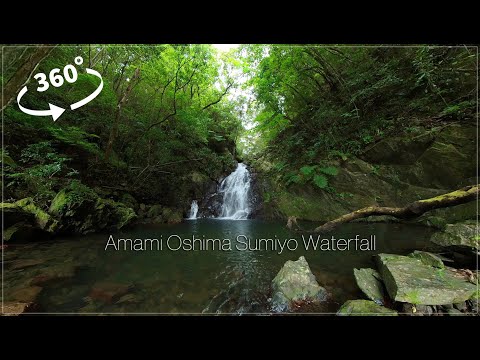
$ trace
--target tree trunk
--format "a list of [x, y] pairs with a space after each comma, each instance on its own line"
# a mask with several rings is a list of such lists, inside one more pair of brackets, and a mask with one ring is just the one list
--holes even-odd
[[435, 197], [423, 200], [416, 201], [404, 207], [399, 208], [393, 207], [381, 207], [373, 206], [360, 209], [342, 216], [334, 220], [328, 222], [314, 229], [314, 232], [327, 232], [332, 230], [339, 225], [345, 223], [358, 219], [374, 215], [386, 215], [393, 216], [400, 219], [408, 219], [417, 217], [427, 212], [435, 209], [448, 207], [466, 203], [472, 201], [477, 200], [480, 192], [479, 185], [472, 185], [461, 189]]
[[1, 110], [8, 106], [15, 97], [20, 90], [28, 81], [40, 62], [52, 51], [55, 46], [42, 45], [33, 51], [25, 60], [16, 71], [14, 75], [8, 80], [4, 86]]
[[139, 77], [140, 71], [139, 67], [135, 71], [134, 75], [130, 81], [126, 89], [118, 103], [114, 120], [105, 152], [105, 159], [107, 162], [111, 154], [113, 148], [113, 144], [116, 138], [118, 133], [118, 129], [120, 121], [122, 108], [127, 100], [129, 95], [132, 90], [134, 85]]

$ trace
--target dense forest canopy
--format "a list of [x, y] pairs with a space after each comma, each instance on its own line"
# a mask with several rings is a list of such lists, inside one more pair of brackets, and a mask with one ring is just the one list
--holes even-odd
[[[467, 117], [472, 119], [476, 108], [476, 52], [474, 47], [386, 46], [269, 46], [247, 45], [241, 49], [245, 72], [250, 75], [249, 83], [254, 89], [256, 110], [255, 127], [250, 133], [256, 144], [255, 158], [262, 157], [274, 163], [276, 172], [280, 174], [284, 183], [299, 183], [311, 180], [319, 187], [328, 189], [325, 174], [334, 174], [335, 170], [328, 167], [329, 160], [344, 159], [360, 153], [369, 145], [385, 137], [402, 133], [415, 134], [419, 127], [432, 127], [441, 122], [456, 121]], [[313, 177], [313, 164], [325, 163], [324, 174]]]
[[[18, 199], [35, 193], [35, 199], [46, 206], [59, 188], [73, 181], [103, 186], [122, 183], [138, 197], [175, 205], [181, 198], [182, 206], [193, 196], [191, 190], [178, 188], [178, 179], [186, 183], [193, 172], [216, 180], [232, 169], [235, 159], [244, 158], [251, 162], [267, 160], [280, 181], [285, 185], [310, 182], [319, 188], [328, 190], [328, 176], [335, 175], [337, 169], [329, 164], [332, 159], [344, 159], [362, 152], [365, 147], [384, 137], [401, 132], [414, 134], [419, 126], [434, 126], [438, 122], [465, 118], [474, 113], [476, 104], [476, 55], [473, 48], [463, 47], [312, 46], [308, 45], [244, 45], [223, 53], [211, 45], [80, 45], [54, 47], [39, 56], [40, 47], [5, 47], [3, 82], [8, 87], [26, 75], [25, 64], [37, 55], [41, 61], [34, 71], [47, 73], [54, 68], [62, 68], [80, 55], [84, 60], [76, 82], [42, 92], [29, 91], [22, 101], [30, 109], [45, 109], [49, 102], [64, 108], [92, 93], [98, 87], [99, 79], [85, 73], [84, 68], [92, 68], [102, 74], [105, 85], [100, 95], [88, 105], [75, 111], [66, 111], [56, 123], [49, 117], [33, 117], [20, 112], [14, 100], [4, 111], [5, 138], [4, 157], [12, 160], [6, 169], [6, 198]], [[30, 89], [34, 89], [35, 79], [30, 79]]]
[[[210, 45], [85, 45], [81, 46], [56, 46], [34, 71], [47, 73], [54, 68], [62, 68], [80, 55], [84, 59], [76, 82], [56, 88], [52, 86], [45, 92], [30, 91], [22, 100], [24, 106], [33, 109], [46, 109], [48, 102], [64, 108], [92, 93], [98, 87], [99, 79], [85, 73], [84, 68], [92, 68], [102, 74], [104, 83], [103, 91], [93, 102], [74, 112], [66, 111], [55, 124], [50, 117], [34, 117], [20, 112], [14, 103], [5, 109], [5, 153], [17, 161], [16, 168], [8, 168], [7, 197], [20, 198], [34, 191], [47, 202], [58, 186], [73, 179], [90, 182], [106, 173], [111, 179], [105, 183], [115, 183], [122, 177], [145, 197], [158, 193], [159, 187], [169, 187], [172, 179], [181, 177], [196, 169], [212, 178], [219, 177], [234, 160], [228, 150], [234, 154], [235, 141], [243, 128], [237, 114], [240, 105], [226, 95], [236, 86], [230, 74], [235, 63], [232, 57], [223, 55]], [[5, 47], [3, 81], [8, 84], [25, 62], [39, 49], [35, 47]], [[25, 134], [25, 144], [9, 142], [20, 132]], [[35, 90], [36, 81], [32, 78], [29, 83], [30, 89]], [[65, 149], [65, 143], [73, 145], [71, 149]], [[159, 177], [169, 178], [163, 184]]]

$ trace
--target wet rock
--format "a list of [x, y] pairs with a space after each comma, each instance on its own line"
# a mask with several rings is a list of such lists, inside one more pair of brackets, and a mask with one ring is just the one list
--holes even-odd
[[455, 274], [450, 268], [440, 269], [424, 264], [421, 260], [414, 258], [405, 256], [389, 254], [380, 254], [376, 257], [379, 271], [385, 284], [387, 291], [391, 298], [397, 301], [415, 304], [434, 305], [438, 305], [451, 304], [456, 302], [465, 301], [471, 297], [476, 291], [476, 286]]
[[22, 269], [42, 264], [46, 261], [42, 259], [20, 259], [12, 262], [10, 266], [10, 270], [13, 270]]
[[36, 286], [28, 286], [30, 287], [22, 288], [15, 290], [10, 294], [6, 294], [10, 298], [20, 302], [27, 303], [35, 303], [42, 290], [42, 287]]
[[89, 295], [93, 300], [98, 300], [106, 303], [111, 304], [118, 300], [133, 289], [133, 285], [124, 284], [109, 282], [97, 282], [92, 288]]
[[392, 310], [377, 304], [375, 302], [368, 300], [349, 300], [343, 304], [336, 314], [339, 316], [398, 316], [398, 313], [394, 310]]
[[383, 305], [385, 297], [384, 287], [381, 278], [380, 274], [374, 269], [367, 268], [365, 269], [354, 269], [354, 274], [357, 285], [368, 298], [378, 304]]
[[475, 221], [466, 221], [461, 223], [451, 224], [447, 224], [444, 231], [434, 233], [431, 238], [432, 242], [441, 246], [448, 247], [463, 248], [480, 250], [479, 241], [476, 240], [476, 226], [477, 226]]
[[21, 302], [4, 302], [3, 305], [3, 311], [1, 315], [6, 316], [17, 316], [25, 313], [38, 311], [37, 310], [38, 306], [37, 305], [33, 303]]
[[415, 251], [408, 256], [419, 259], [423, 264], [428, 265], [438, 268], [443, 268], [445, 267], [441, 259], [441, 258], [436, 255], [429, 252], [415, 250]]
[[315, 276], [313, 275], [307, 262], [302, 255], [297, 261], [287, 261], [275, 277], [272, 282], [273, 295], [271, 305], [273, 311], [278, 312], [289, 311], [293, 310], [292, 304], [302, 302], [315, 302], [324, 301], [327, 296], [327, 291], [317, 283]]

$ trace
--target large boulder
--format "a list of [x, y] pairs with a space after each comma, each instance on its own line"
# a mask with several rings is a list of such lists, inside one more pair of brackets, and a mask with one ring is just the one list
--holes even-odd
[[60, 220], [60, 232], [84, 234], [110, 228], [119, 229], [131, 223], [136, 217], [134, 210], [121, 203], [108, 199], [100, 198], [93, 190], [78, 182], [74, 182], [67, 187], [61, 190], [52, 201], [49, 212], [55, 216]]
[[398, 316], [398, 313], [394, 310], [379, 305], [372, 301], [368, 300], [349, 300], [343, 304], [336, 314], [339, 316]]
[[48, 232], [55, 232], [58, 222], [47, 213], [35, 205], [35, 204], [32, 198], [26, 198], [17, 201], [14, 203], [1, 203], [0, 205], [4, 218], [4, 227], [7, 228], [19, 222], [27, 223]]
[[413, 257], [390, 254], [379, 254], [376, 258], [379, 271], [385, 284], [388, 293], [391, 298], [396, 301], [405, 302], [413, 304], [434, 305], [443, 305], [461, 302], [469, 299], [475, 292], [476, 286], [463, 278], [458, 276], [454, 271], [448, 268], [440, 269], [426, 264], [419, 259]]
[[57, 232], [59, 222], [50, 215], [37, 206], [35, 204], [32, 198], [26, 198], [17, 201], [14, 203], [1, 203], [0, 205], [4, 218], [4, 228], [3, 239], [6, 241], [19, 241], [43, 238], [49, 234]]
[[271, 306], [273, 311], [278, 312], [291, 311], [295, 303], [299, 305], [303, 302], [317, 302], [324, 301], [327, 296], [327, 291], [317, 283], [316, 279], [309, 266], [305, 258], [302, 256], [296, 261], [287, 261], [272, 282], [273, 293]]
[[368, 298], [378, 304], [383, 305], [386, 297], [382, 280], [380, 274], [376, 270], [368, 268], [363, 269], [354, 269], [354, 275], [357, 285]]
[[453, 224], [447, 224], [444, 231], [434, 233], [431, 238], [432, 242], [438, 245], [446, 247], [452, 247], [468, 249], [475, 249], [478, 251], [480, 250], [479, 243], [476, 232], [477, 225], [476, 221], [465, 221], [465, 222]]

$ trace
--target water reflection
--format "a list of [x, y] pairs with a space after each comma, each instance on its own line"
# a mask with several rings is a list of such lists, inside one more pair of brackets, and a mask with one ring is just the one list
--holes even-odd
[[[11, 246], [5, 253], [5, 299], [9, 300], [18, 288], [30, 288], [32, 280], [50, 273], [65, 273], [65, 279], [51, 281], [41, 285], [42, 290], [38, 298], [43, 311], [56, 312], [148, 312], [173, 313], [194, 312], [268, 312], [268, 300], [271, 281], [286, 260], [297, 260], [299, 256], [304, 255], [318, 280], [332, 295], [331, 302], [337, 307], [346, 300], [360, 297], [353, 278], [353, 268], [369, 267], [373, 266], [372, 255], [382, 252], [407, 253], [413, 249], [420, 249], [427, 245], [430, 232], [427, 228], [390, 224], [350, 224], [342, 227], [335, 233], [335, 237], [376, 236], [376, 251], [305, 251], [299, 234], [288, 231], [283, 223], [265, 222], [255, 220], [237, 221], [202, 219], [171, 226], [144, 226], [112, 234], [116, 238], [166, 238], [174, 234], [184, 238], [198, 237], [232, 239], [232, 251], [194, 251], [104, 251], [110, 234], [97, 234], [81, 238], [73, 238], [34, 244]], [[285, 250], [281, 255], [274, 251], [237, 250], [235, 238], [241, 234], [252, 239], [275, 238], [281, 239], [295, 238], [300, 242], [296, 251]], [[37, 265], [16, 269], [10, 264], [18, 264], [25, 260], [40, 260]], [[114, 292], [112, 298], [105, 302], [105, 293]], [[126, 285], [128, 289], [127, 294], [122, 293]]]

